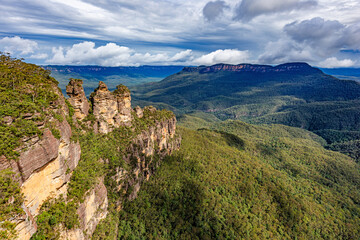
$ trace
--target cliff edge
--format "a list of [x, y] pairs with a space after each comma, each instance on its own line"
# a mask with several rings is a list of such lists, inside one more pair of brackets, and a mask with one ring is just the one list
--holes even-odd
[[0, 183], [11, 187], [0, 189], [0, 195], [4, 198], [0, 203], [0, 238], [9, 239], [90, 239], [95, 231], [102, 232], [96, 228], [100, 222], [118, 215], [124, 201], [130, 201], [136, 197], [142, 183], [149, 179], [164, 158], [179, 148], [181, 139], [176, 133], [176, 119], [173, 113], [165, 110], [159, 111], [152, 107], [132, 109], [130, 91], [120, 84], [114, 92], [110, 92], [104, 83], [100, 82], [98, 87], [91, 96], [90, 102], [86, 99], [82, 85], [82, 80], [71, 79], [66, 89], [69, 98], [66, 100], [57, 86], [57, 81], [51, 77], [49, 72], [35, 65], [25, 63], [6, 55], [1, 55], [0, 72], [3, 77], [0, 88], [2, 105], [0, 111], [0, 127], [2, 135], [0, 153]]

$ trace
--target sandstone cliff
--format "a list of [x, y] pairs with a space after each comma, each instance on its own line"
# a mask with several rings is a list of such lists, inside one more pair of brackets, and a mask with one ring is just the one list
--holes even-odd
[[[114, 92], [110, 92], [104, 83], [100, 82], [98, 87], [91, 96], [92, 105], [93, 121], [87, 125], [100, 135], [106, 133], [119, 138], [126, 141], [118, 146], [118, 151], [121, 152], [121, 159], [115, 159], [115, 164], [108, 163], [112, 160], [104, 158], [99, 160], [105, 164], [112, 166], [110, 171], [101, 177], [101, 179], [107, 178], [107, 191], [98, 191], [99, 186], [87, 191], [85, 200], [78, 209], [78, 213], [80, 218], [80, 228], [62, 231], [61, 236], [65, 239], [88, 239], [93, 233], [100, 220], [107, 216], [109, 210], [105, 207], [110, 201], [115, 211], [120, 211], [124, 201], [133, 200], [137, 195], [142, 183], [149, 179], [161, 162], [163, 158], [179, 148], [181, 139], [176, 133], [176, 117], [171, 113], [158, 111], [153, 107], [146, 107], [142, 110], [139, 106], [131, 110], [130, 95], [130, 91], [124, 86], [118, 86]], [[111, 200], [106, 196], [108, 191], [117, 196]], [[104, 180], [101, 180], [96, 186], [103, 185]], [[124, 162], [120, 166], [118, 162]], [[115, 129], [118, 132], [112, 133]], [[165, 117], [160, 115], [165, 113]], [[108, 143], [113, 144], [113, 140]], [[122, 130], [118, 131], [121, 126]]]
[[[100, 221], [108, 216], [109, 201], [120, 212], [123, 201], [135, 199], [143, 181], [148, 180], [165, 156], [169, 154], [180, 147], [180, 138], [175, 134], [176, 124], [175, 116], [168, 112], [162, 112], [150, 107], [132, 109], [130, 91], [124, 86], [120, 85], [114, 92], [110, 92], [104, 83], [100, 82], [98, 87], [91, 96], [91, 104], [86, 100], [81, 80], [71, 79], [66, 91], [69, 96], [68, 104], [56, 85], [52, 85], [51, 91], [57, 96], [50, 106], [41, 112], [23, 113], [19, 115], [24, 121], [37, 119], [41, 115], [41, 121], [36, 123], [39, 134], [22, 138], [18, 148], [13, 150], [19, 153], [15, 159], [4, 155], [0, 156], [0, 170], [9, 169], [18, 174], [13, 180], [19, 183], [23, 199], [23, 213], [8, 219], [16, 225], [15, 229], [18, 239], [29, 239], [34, 234], [46, 238], [47, 234], [42, 225], [47, 224], [57, 232], [54, 236], [61, 239], [90, 239]], [[69, 194], [69, 186], [75, 186], [72, 182], [79, 181], [74, 174], [79, 163], [87, 159], [82, 153], [82, 137], [95, 136], [92, 132], [99, 134], [106, 139], [121, 136], [121, 141], [116, 139], [111, 142], [121, 157], [114, 160], [114, 156], [96, 157], [96, 162], [101, 166], [99, 171], [93, 176], [95, 180], [88, 185], [83, 194], [75, 197], [73, 193]], [[52, 206], [48, 199], [63, 199], [63, 205], [72, 204], [76, 207], [76, 224], [72, 226], [66, 226], [66, 216], [57, 223], [38, 221], [40, 217], [50, 215]], [[14, 117], [5, 116], [0, 123], [10, 126], [17, 121]], [[115, 200], [108, 198], [109, 191], [119, 193], [120, 197]], [[101, 134], [111, 134], [116, 129], [116, 133], [108, 137]], [[109, 185], [109, 178], [116, 185]], [[115, 166], [112, 170], [113, 162], [117, 162]], [[72, 187], [72, 192], [76, 192], [76, 188]], [[47, 208], [43, 207], [46, 202]]]
[[78, 120], [82, 120], [88, 115], [89, 111], [89, 103], [85, 95], [85, 93], [82, 86], [83, 82], [82, 80], [76, 79], [70, 79], [70, 81], [66, 88], [66, 92], [69, 97], [69, 101], [70, 103], [73, 107], [75, 111], [75, 116]]
[[[49, 198], [55, 198], [61, 195], [66, 195], [67, 189], [67, 184], [73, 171], [79, 162], [81, 151], [79, 142], [71, 141], [72, 130], [69, 124], [65, 119], [68, 114], [68, 110], [64, 98], [56, 87], [54, 90], [59, 97], [57, 101], [46, 111], [55, 111], [61, 120], [56, 119], [50, 115], [46, 121], [39, 123], [38, 127], [43, 130], [42, 137], [36, 136], [22, 139], [23, 145], [16, 150], [20, 153], [18, 159], [6, 159], [5, 156], [1, 156], [0, 166], [0, 170], [10, 168], [18, 175], [17, 181], [21, 184], [21, 191], [24, 197], [23, 210], [24, 208], [24, 215], [14, 219], [17, 224], [16, 228], [19, 239], [28, 239], [36, 231], [37, 227], [34, 219], [38, 214], [41, 206], [44, 201]], [[59, 131], [60, 136], [55, 136], [48, 126], [51, 126]], [[35, 114], [26, 114], [26, 119], [31, 119]]]
[[100, 81], [98, 87], [90, 97], [92, 104], [93, 110], [93, 114], [96, 120], [94, 128], [96, 132], [105, 133], [111, 132], [113, 129], [118, 127], [122, 125], [129, 126], [131, 125], [132, 116], [131, 113], [133, 111], [131, 108], [131, 101], [130, 92], [127, 87], [119, 85], [117, 89], [113, 92], [110, 92], [107, 87], [104, 83]]

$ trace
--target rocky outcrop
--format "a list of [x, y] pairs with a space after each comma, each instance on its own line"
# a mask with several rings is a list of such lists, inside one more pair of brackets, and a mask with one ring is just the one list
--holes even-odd
[[[110, 177], [118, 183], [114, 189], [107, 189], [104, 183], [104, 176], [98, 179], [97, 184], [87, 191], [82, 202], [77, 203], [77, 213], [80, 224], [76, 229], [69, 230], [61, 225], [57, 227], [61, 239], [90, 239], [100, 221], [108, 215], [108, 191], [123, 192], [123, 197], [118, 199], [116, 207], [119, 211], [124, 200], [133, 200], [137, 195], [142, 183], [150, 178], [163, 158], [179, 148], [181, 139], [175, 135], [176, 125], [176, 118], [172, 113], [163, 118], [154, 107], [136, 108], [132, 110], [130, 92], [127, 87], [119, 85], [114, 92], [110, 92], [104, 83], [100, 82], [98, 87], [91, 96], [92, 108], [90, 109], [82, 87], [82, 81], [72, 79], [66, 89], [69, 96], [69, 102], [75, 110], [74, 115], [81, 122], [92, 110], [93, 116], [85, 125], [93, 127], [95, 132], [106, 134], [121, 126], [127, 126], [127, 130], [132, 132], [123, 158], [128, 167], [115, 169]], [[23, 209], [25, 214], [10, 220], [16, 223], [16, 228], [18, 235], [18, 239], [29, 239], [37, 230], [36, 219], [43, 204], [47, 199], [63, 196], [66, 201], [70, 201], [67, 197], [68, 184], [73, 171], [77, 166], [80, 160], [81, 150], [79, 142], [72, 141], [72, 126], [81, 126], [75, 122], [66, 122], [71, 120], [65, 99], [58, 89], [53, 90], [60, 96], [54, 104], [46, 111], [54, 113], [47, 116], [45, 122], [41, 122], [37, 125], [42, 131], [42, 135], [22, 139], [23, 144], [17, 150], [20, 154], [17, 160], [10, 160], [0, 155], [0, 170], [10, 168], [18, 175], [17, 181], [21, 184], [21, 191], [24, 197]], [[24, 118], [33, 119], [37, 113], [32, 114], [22, 114]], [[7, 124], [11, 124], [14, 119], [5, 119]], [[132, 125], [136, 119], [138, 125]], [[86, 135], [86, 127], [82, 131]], [[107, 159], [101, 160], [106, 164]], [[149, 122], [146, 118], [153, 118]], [[136, 126], [142, 126], [138, 130]]]
[[73, 79], [71, 78], [69, 83], [66, 87], [66, 92], [69, 97], [69, 99], [68, 100], [73, 107], [75, 111], [75, 116], [78, 120], [82, 120], [88, 115], [89, 111], [89, 103], [85, 95], [85, 93], [82, 86], [83, 82], [82, 80], [78, 79]]
[[44, 133], [44, 138], [40, 140], [27, 150], [21, 153], [18, 164], [22, 182], [21, 190], [24, 195], [24, 209], [26, 213], [25, 222], [20, 222], [17, 228], [19, 233], [19, 239], [27, 239], [30, 224], [32, 233], [36, 230], [36, 226], [33, 220], [38, 214], [42, 203], [49, 198], [56, 198], [62, 194], [66, 197], [68, 183], [72, 172], [79, 163], [81, 151], [79, 143], [70, 142], [71, 133], [71, 129], [67, 122], [63, 121], [60, 125], [61, 138], [57, 139], [46, 129]]
[[181, 139], [180, 136], [175, 136], [176, 126], [176, 119], [174, 116], [173, 118], [157, 122], [156, 125], [152, 126], [146, 131], [141, 132], [134, 140], [127, 150], [128, 154], [124, 157], [127, 162], [131, 163], [133, 167], [132, 172], [128, 179], [128, 189], [130, 188], [132, 192], [128, 192], [128, 199], [132, 200], [136, 198], [141, 185], [145, 181], [149, 180], [150, 176], [154, 174], [155, 170], [158, 168], [165, 156], [173, 154], [172, 153], [180, 148]]
[[[17, 160], [7, 159], [3, 156], [0, 157], [0, 170], [9, 168], [18, 175], [17, 181], [21, 184], [21, 191], [24, 197], [24, 201], [23, 206], [24, 214], [13, 220], [17, 225], [15, 229], [18, 231], [18, 239], [29, 239], [37, 228], [35, 219], [38, 214], [43, 202], [49, 198], [56, 198], [62, 194], [66, 197], [68, 183], [72, 172], [77, 165], [80, 159], [81, 150], [79, 142], [75, 142], [71, 141], [72, 131], [70, 125], [65, 119], [68, 112], [64, 97], [57, 88], [54, 88], [59, 97], [57, 100], [47, 111], [56, 113], [60, 120], [56, 119], [51, 115], [47, 116], [46, 123], [42, 122], [38, 124], [39, 129], [43, 129], [41, 137], [37, 136], [22, 139], [22, 144], [20, 148], [16, 149], [20, 154]], [[31, 114], [23, 114], [23, 118], [30, 119], [34, 118], [37, 113]], [[59, 135], [54, 136], [49, 126], [58, 131]]]
[[102, 177], [98, 182], [95, 187], [87, 192], [85, 200], [79, 206], [77, 211], [80, 221], [80, 227], [72, 230], [65, 230], [61, 231], [60, 239], [68, 240], [72, 240], [91, 239], [91, 237], [96, 228], [97, 224], [103, 219], [105, 218], [108, 212], [108, 205], [107, 190]]
[[138, 118], [142, 118], [143, 116], [143, 109], [142, 111], [141, 107], [138, 106], [134, 108], [134, 110]]
[[149, 180], [161, 163], [165, 156], [169, 155], [180, 148], [181, 137], [175, 135], [176, 127], [176, 119], [174, 116], [173, 118], [158, 122], [147, 130], [143, 131], [134, 138], [132, 142], [126, 150], [127, 154], [124, 155], [124, 160], [132, 167], [130, 172], [122, 168], [116, 169], [116, 174], [112, 178], [116, 183], [116, 187], [109, 191], [118, 192], [125, 196], [122, 198], [118, 198], [116, 204], [117, 209], [119, 212], [122, 208], [124, 201], [130, 200], [130, 201], [136, 198], [143, 182]]
[[130, 126], [132, 118], [131, 113], [133, 111], [131, 108], [131, 101], [130, 92], [126, 86], [120, 85], [117, 88], [113, 93], [109, 91], [107, 87], [104, 83], [100, 81], [98, 88], [95, 89], [94, 93], [91, 94], [90, 99], [92, 103], [94, 118], [95, 116], [96, 122], [94, 128], [96, 132], [103, 133], [110, 133], [113, 129], [123, 125]]

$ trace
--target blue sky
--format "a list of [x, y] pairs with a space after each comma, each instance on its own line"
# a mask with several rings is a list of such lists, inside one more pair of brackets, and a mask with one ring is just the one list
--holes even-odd
[[319, 67], [360, 67], [360, 0], [219, 0], [215, 1], [201, 0], [134, 0], [130, 1], [116, 0], [1, 0], [0, 11], [0, 51], [9, 52], [15, 57], [22, 57], [28, 62], [41, 64], [124, 66], [153, 65], [209, 65], [217, 63], [237, 64], [242, 63], [277, 64], [296, 61], [304, 61]]

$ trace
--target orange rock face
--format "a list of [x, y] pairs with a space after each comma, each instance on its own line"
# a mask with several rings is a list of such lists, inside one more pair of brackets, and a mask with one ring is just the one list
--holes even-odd
[[82, 80], [76, 79], [70, 79], [70, 81], [66, 88], [66, 92], [69, 97], [69, 101], [70, 103], [73, 107], [75, 111], [75, 115], [78, 120], [82, 120], [83, 119], [88, 115], [89, 111], [89, 103], [85, 95], [85, 93], [82, 86], [83, 82]]

